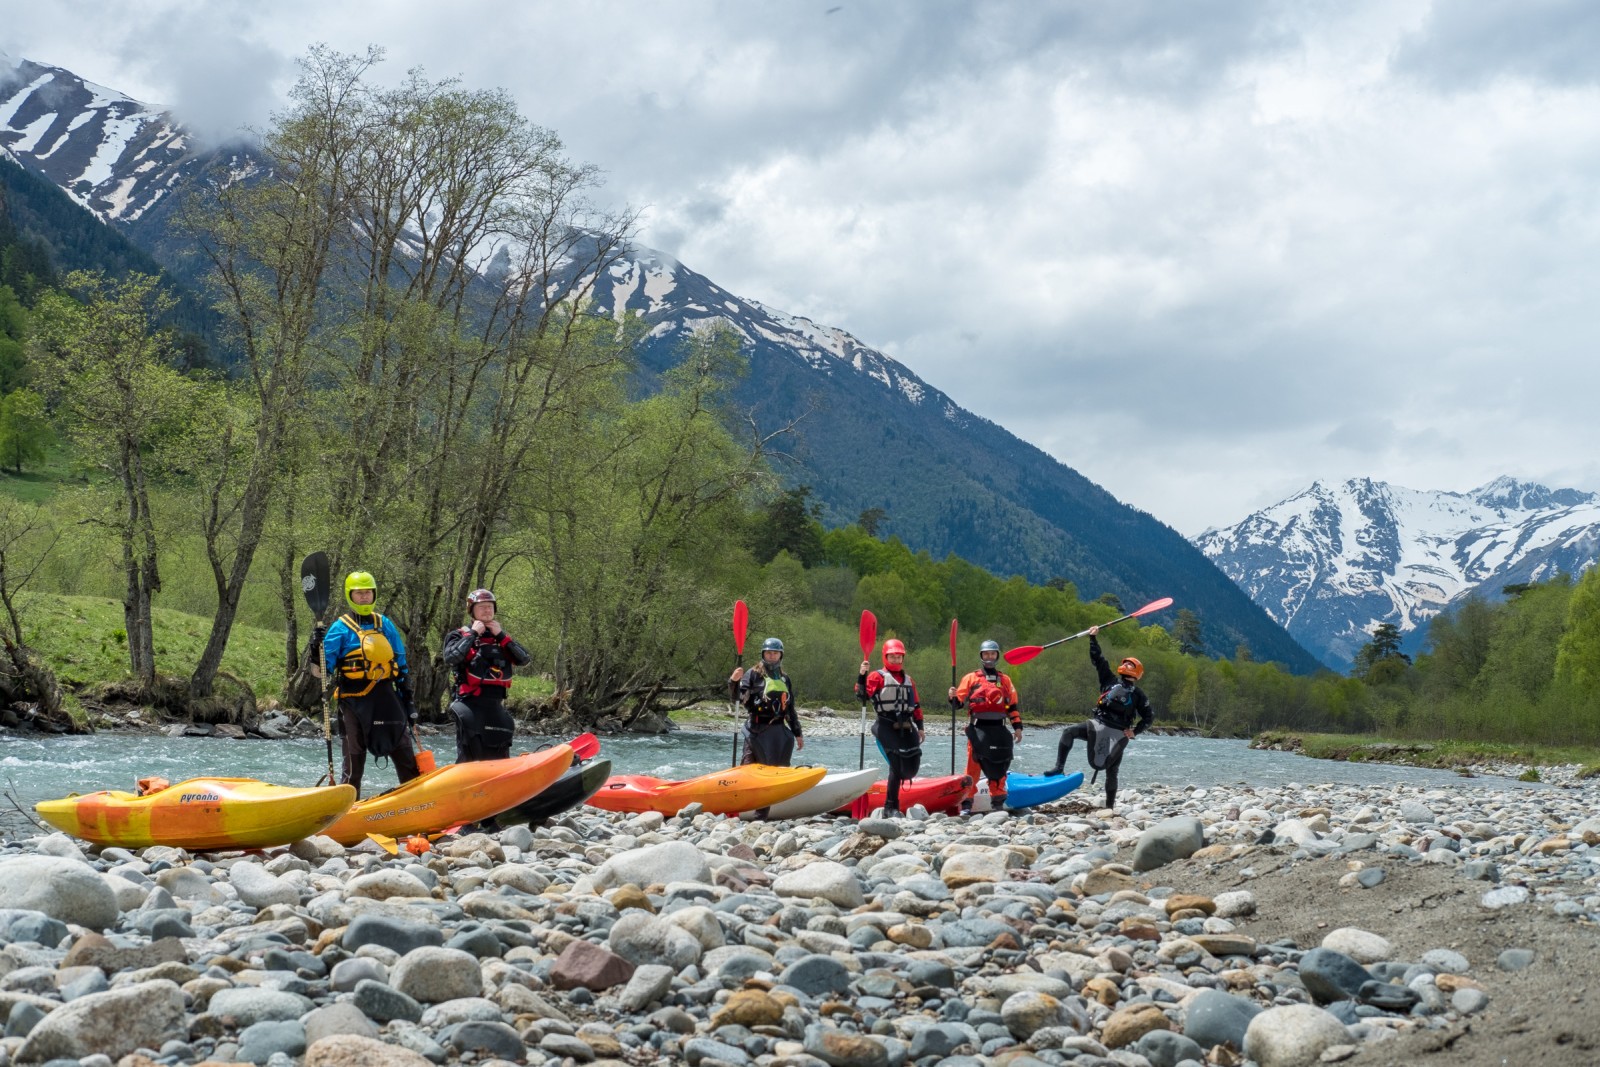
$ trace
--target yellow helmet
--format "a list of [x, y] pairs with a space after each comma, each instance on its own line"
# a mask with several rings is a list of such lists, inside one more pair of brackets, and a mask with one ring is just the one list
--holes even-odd
[[[375, 613], [376, 592], [377, 588], [375, 580], [371, 573], [363, 571], [355, 571], [347, 575], [344, 582], [345, 599], [353, 611], [360, 616]], [[373, 591], [374, 597], [373, 602], [368, 604], [358, 604], [351, 599], [351, 592], [357, 589], [369, 589]]]

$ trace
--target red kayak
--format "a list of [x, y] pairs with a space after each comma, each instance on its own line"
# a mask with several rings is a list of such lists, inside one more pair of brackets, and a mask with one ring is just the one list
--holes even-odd
[[[972, 786], [972, 779], [965, 775], [952, 775], [902, 781], [900, 789], [901, 810], [905, 811], [920, 803], [931, 813], [942, 812], [955, 815], [959, 810], [960, 802]], [[837, 810], [835, 814], [848, 814], [856, 818], [864, 817], [885, 804], [887, 799], [887, 779], [882, 779], [875, 782], [866, 793], [859, 797], [848, 806]]]

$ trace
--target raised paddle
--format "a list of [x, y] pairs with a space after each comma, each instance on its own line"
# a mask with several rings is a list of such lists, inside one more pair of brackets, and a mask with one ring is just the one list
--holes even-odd
[[[858, 638], [863, 661], [870, 662], [870, 657], [876, 642], [877, 620], [870, 611], [863, 610], [860, 620]], [[861, 711], [859, 769], [864, 769], [865, 751], [865, 740], [867, 724], [867, 698], [863, 689]]]
[[[742, 669], [743, 651], [748, 630], [748, 607], [742, 600], [736, 600], [733, 610], [732, 623], [732, 631], [736, 652], [736, 665]], [[730, 706], [734, 721], [732, 766], [739, 766], [739, 752], [740, 724], [738, 720], [737, 703], [731, 699]]]
[[[958, 620], [953, 618], [950, 625], [950, 652], [951, 674], [951, 688], [955, 687], [957, 683], [957, 654]], [[956, 766], [956, 751], [957, 705], [952, 704], [951, 711], [952, 724], [951, 733], [951, 775], [955, 774]]]
[[[330, 594], [330, 564], [326, 553], [319, 551], [306, 556], [301, 565], [301, 587], [307, 604], [313, 616], [314, 626], [312, 634], [312, 658], [319, 669], [322, 665], [322, 651], [320, 647], [320, 622], [329, 602]], [[325, 696], [322, 702], [323, 724], [327, 758], [327, 781], [330, 786], [336, 784], [331, 739], [331, 725], [328, 701]], [[322, 673], [320, 669], [315, 672], [320, 677]]]
[[[1022, 646], [1006, 651], [1003, 657], [1008, 664], [1016, 665], [1030, 661], [1046, 649], [1088, 635], [1091, 631], [1087, 629], [1070, 636], [1038, 646]], [[1170, 596], [1151, 602], [1135, 611], [1090, 629], [1104, 629], [1126, 620], [1136, 618], [1168, 607], [1174, 602]]]

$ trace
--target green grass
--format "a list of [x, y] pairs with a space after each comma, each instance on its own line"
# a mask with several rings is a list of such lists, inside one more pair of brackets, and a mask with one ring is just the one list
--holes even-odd
[[1254, 742], [1258, 747], [1275, 744], [1293, 748], [1309, 757], [1356, 762], [1382, 762], [1450, 769], [1489, 762], [1522, 763], [1534, 768], [1576, 764], [1584, 765], [1579, 777], [1600, 776], [1600, 752], [1591, 747], [1521, 744], [1447, 739], [1420, 741], [1365, 735], [1342, 735], [1268, 731], [1257, 735]]
[[27, 503], [42, 504], [49, 502], [65, 484], [81, 483], [81, 476], [74, 472], [74, 455], [66, 446], [58, 445], [49, 450], [44, 461], [36, 466], [30, 465], [19, 475], [8, 470], [0, 471], [0, 492]]
[[[122, 605], [118, 601], [96, 597], [24, 593], [20, 600], [25, 640], [47, 661], [64, 687], [75, 688], [128, 678], [129, 666]], [[281, 696], [283, 677], [283, 632], [236, 624], [232, 631], [221, 669], [247, 683], [258, 698]], [[199, 658], [209, 634], [211, 618], [156, 607], [153, 613], [157, 673], [186, 678]]]

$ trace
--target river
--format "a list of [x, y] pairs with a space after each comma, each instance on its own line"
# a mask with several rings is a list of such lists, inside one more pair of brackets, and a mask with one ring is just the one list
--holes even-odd
[[[101, 789], [133, 789], [136, 778], [154, 774], [175, 781], [205, 775], [259, 778], [281, 784], [312, 784], [326, 771], [326, 750], [321, 740], [227, 740], [104, 733], [71, 737], [0, 735], [0, 781], [28, 806], [39, 800]], [[1500, 777], [1465, 778], [1453, 772], [1380, 764], [1319, 761], [1287, 753], [1251, 749], [1244, 740], [1151, 736], [1139, 738], [1127, 751], [1120, 780], [1124, 793], [1145, 784], [1212, 786], [1280, 786], [1292, 783], [1402, 784], [1460, 790], [1519, 787], [1524, 784]], [[651, 774], [668, 778], [686, 778], [727, 766], [732, 753], [727, 735], [682, 731], [662, 736], [602, 737], [602, 755], [612, 759], [615, 773]], [[820, 736], [811, 738], [794, 762], [826, 765], [833, 770], [858, 767], [858, 739]], [[1030, 730], [1019, 750], [1015, 767], [1023, 772], [1038, 772], [1053, 764], [1057, 731]], [[949, 739], [930, 737], [922, 765], [926, 775], [950, 772]], [[394, 784], [392, 766], [369, 763], [365, 777], [368, 793]], [[428, 739], [440, 766], [454, 758], [453, 740], [443, 735]], [[1068, 766], [1090, 774], [1079, 745]], [[534, 747], [548, 738], [519, 737], [517, 750]], [[882, 765], [868, 740], [867, 759]]]

